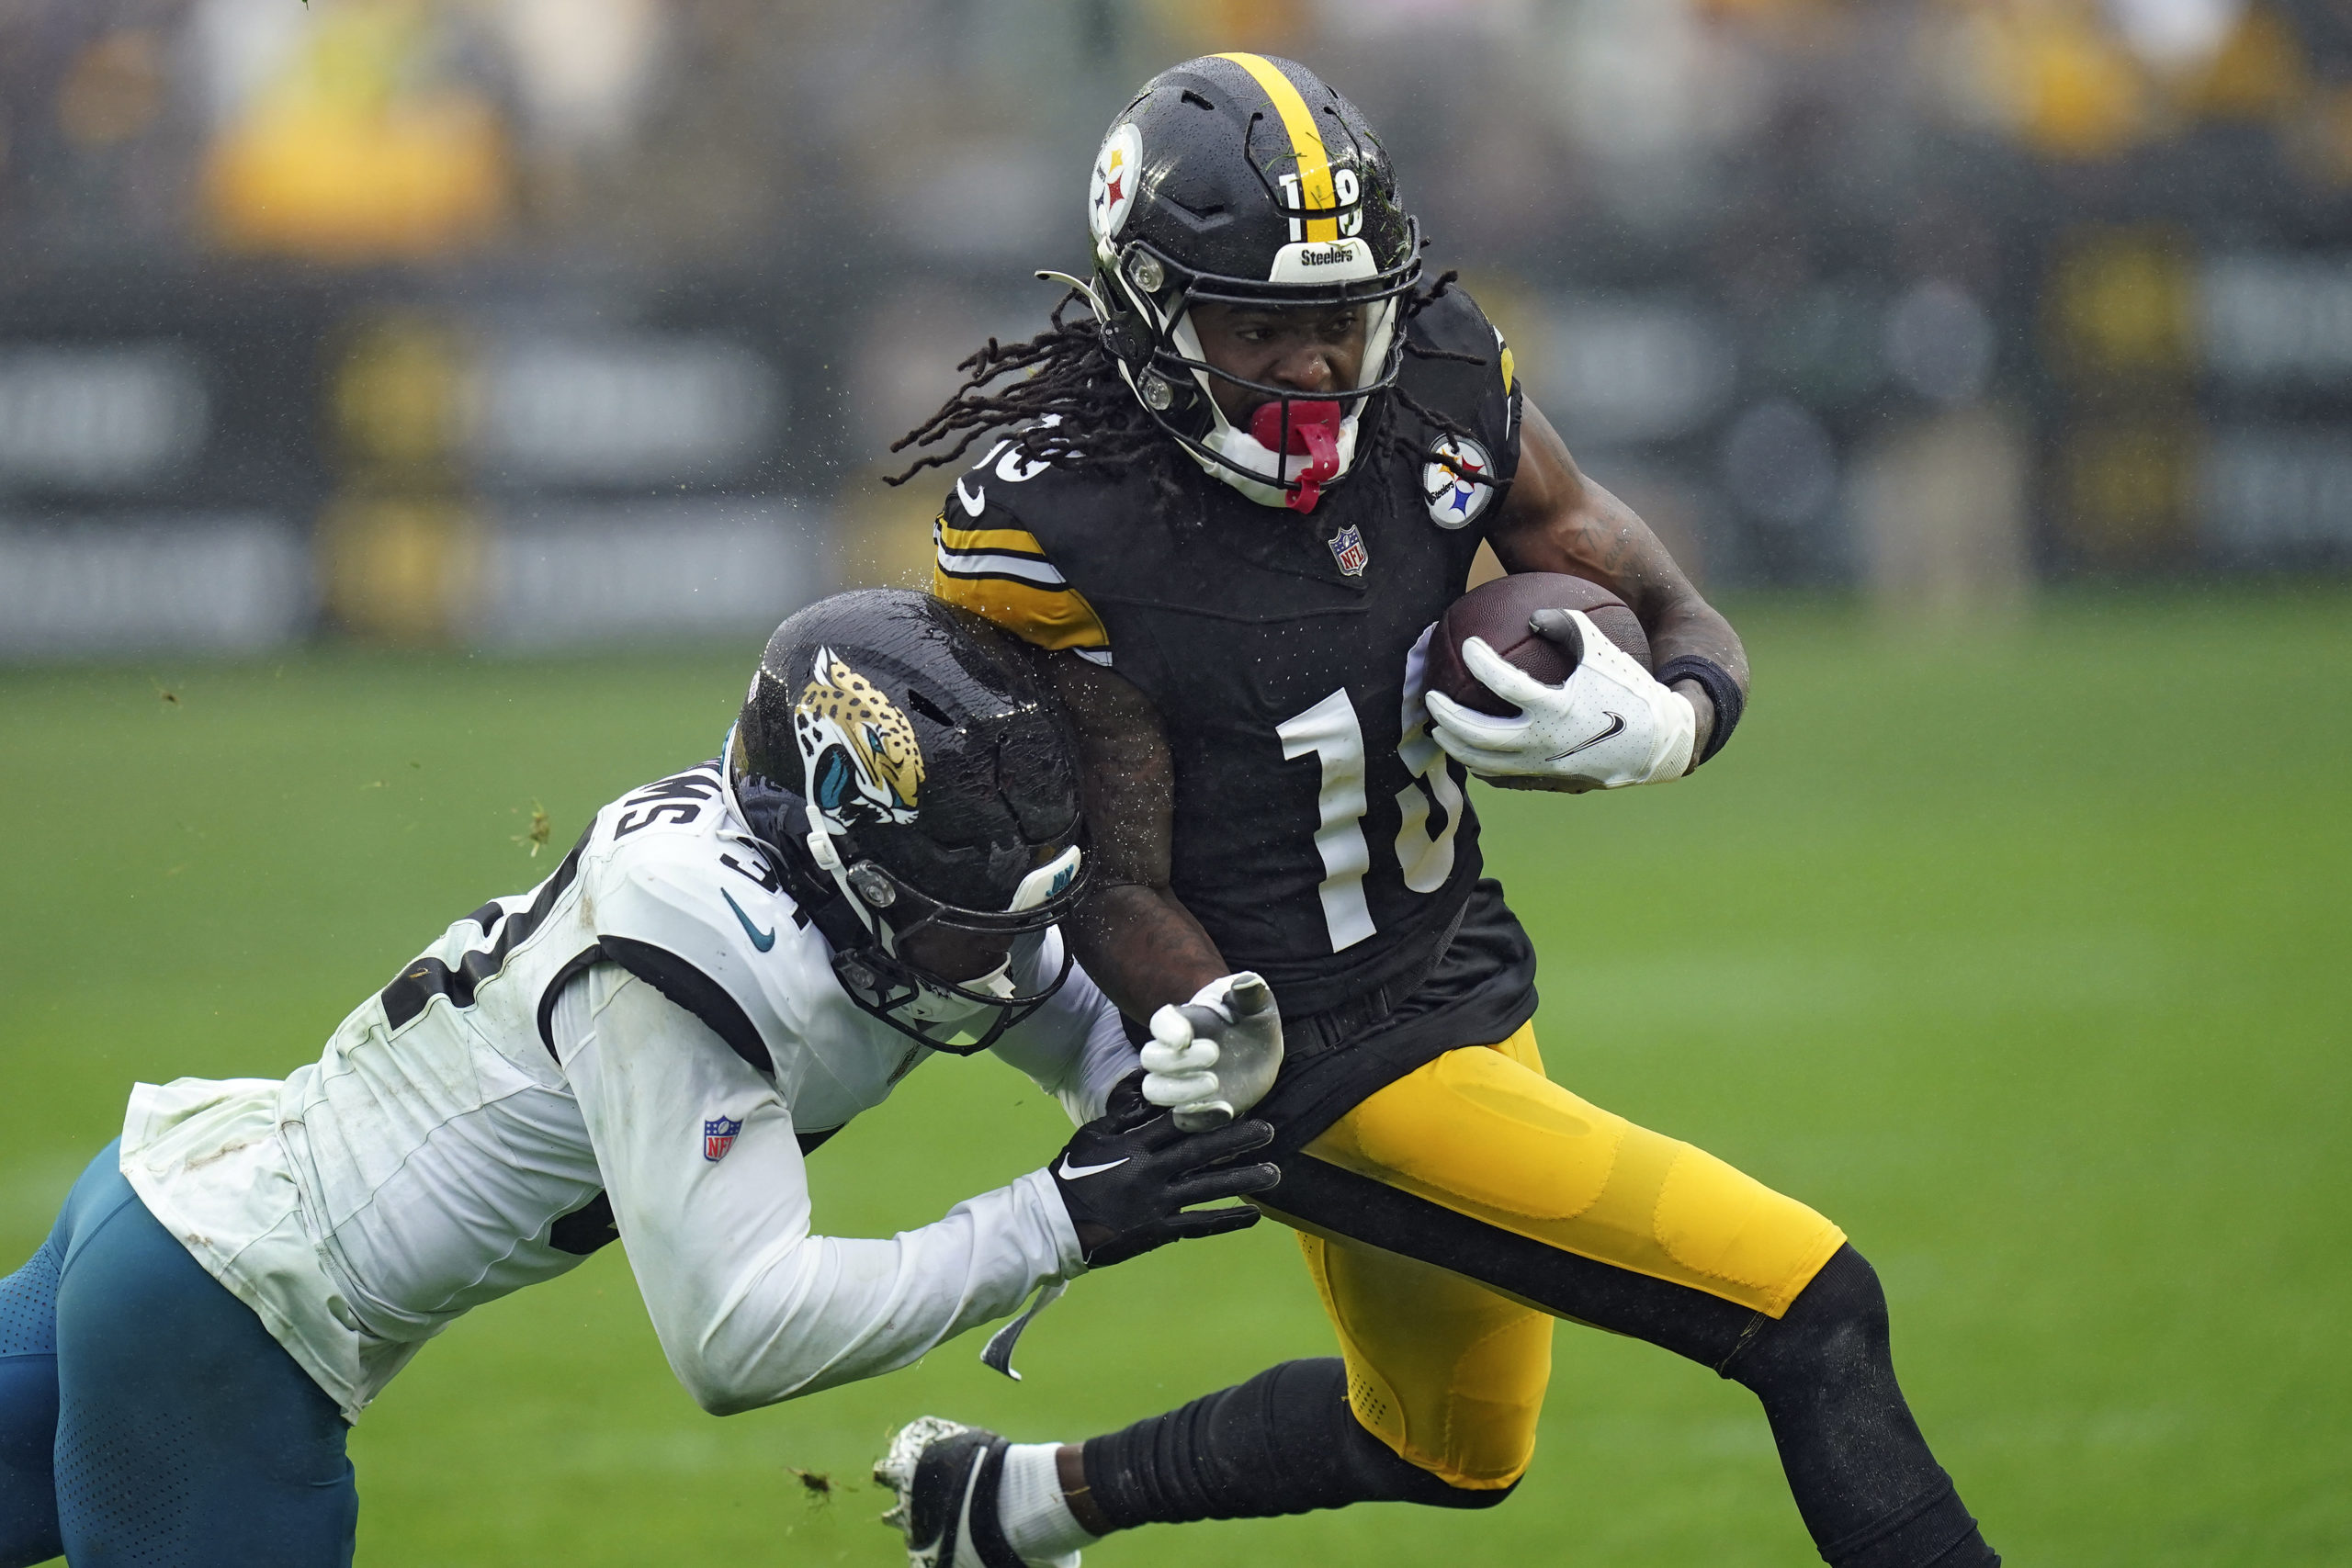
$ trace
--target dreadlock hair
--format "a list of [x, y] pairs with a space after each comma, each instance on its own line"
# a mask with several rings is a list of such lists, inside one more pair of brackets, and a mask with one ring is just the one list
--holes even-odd
[[[1056, 302], [1047, 331], [1025, 342], [1005, 344], [993, 338], [957, 365], [967, 380], [929, 419], [892, 444], [892, 453], [955, 441], [951, 447], [922, 454], [884, 481], [895, 488], [929, 468], [952, 466], [986, 434], [1009, 430], [1007, 447], [1021, 459], [1081, 472], [1143, 470], [1169, 516], [1200, 515], [1197, 495], [1189, 499], [1181, 479], [1192, 460], [1132, 395], [1092, 314], [1070, 320], [1067, 313], [1086, 297], [1073, 288]], [[1472, 439], [1469, 431], [1395, 385], [1380, 401], [1366, 452], [1383, 447], [1411, 463], [1425, 461], [1420, 443], [1397, 427], [1389, 405], [1456, 441]], [[1405, 354], [1417, 357], [1485, 365], [1480, 355], [1418, 345], [1404, 334], [1407, 323], [1446, 294], [1459, 277], [1450, 270], [1403, 298], [1397, 329]], [[1496, 488], [1492, 476], [1458, 468], [1450, 459], [1431, 457], [1466, 482]], [[989, 386], [1009, 375], [1020, 378], [993, 390]]]
[[[956, 367], [967, 378], [953, 395], [923, 423], [891, 445], [893, 454], [956, 439], [952, 447], [922, 454], [884, 481], [895, 488], [929, 468], [954, 465], [983, 436], [1011, 427], [1011, 446], [1023, 460], [1088, 472], [1144, 468], [1158, 500], [1172, 511], [1184, 502], [1175, 459], [1183, 456], [1129, 390], [1091, 313], [1072, 321], [1067, 313], [1086, 297], [1071, 288], [1053, 307], [1047, 331], [1025, 342], [1004, 345], [993, 337]], [[991, 392], [989, 385], [1014, 374], [1021, 378]]]

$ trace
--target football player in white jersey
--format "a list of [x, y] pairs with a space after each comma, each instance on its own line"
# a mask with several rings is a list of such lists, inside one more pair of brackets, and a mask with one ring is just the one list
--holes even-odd
[[[655, 782], [608, 806], [537, 888], [482, 904], [343, 1021], [319, 1060], [285, 1077], [137, 1086], [119, 1138], [80, 1178], [42, 1248], [0, 1287], [0, 1563], [317, 1565], [351, 1562], [356, 1507], [345, 1429], [421, 1345], [469, 1308], [565, 1271], [618, 1235], [674, 1372], [707, 1410], [727, 1415], [890, 1371], [1066, 1279], [1176, 1238], [1245, 1227], [1254, 1208], [1188, 1206], [1270, 1188], [1273, 1167], [1238, 1162], [1272, 1135], [1261, 1122], [1188, 1134], [1141, 1099], [1118, 1014], [1069, 957], [1055, 925], [1082, 885], [1079, 788], [1069, 732], [1019, 645], [928, 595], [876, 591], [821, 601], [777, 628], [721, 759]], [[1026, 1073], [1083, 1124], [1058, 1161], [887, 1241], [816, 1233], [803, 1157], [933, 1054], [989, 1049]]]

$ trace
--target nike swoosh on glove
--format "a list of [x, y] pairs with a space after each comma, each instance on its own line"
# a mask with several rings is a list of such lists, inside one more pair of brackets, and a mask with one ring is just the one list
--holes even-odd
[[1218, 1126], [1252, 1109], [1272, 1086], [1283, 1059], [1283, 1028], [1269, 986], [1255, 973], [1244, 972], [1222, 976], [1203, 987], [1187, 1004], [1161, 1006], [1150, 1019], [1152, 1041], [1142, 1048], [1139, 1060], [1147, 1071], [1141, 1091], [1151, 1103], [1173, 1110], [1178, 1125], [1187, 1131], [1204, 1131]]
[[1227, 1164], [1272, 1142], [1274, 1128], [1261, 1120], [1238, 1121], [1208, 1132], [1186, 1133], [1169, 1113], [1144, 1100], [1141, 1071], [1124, 1077], [1110, 1092], [1105, 1115], [1080, 1127], [1048, 1169], [1071, 1219], [1083, 1258], [1091, 1268], [1110, 1266], [1176, 1240], [1234, 1232], [1256, 1224], [1261, 1213], [1250, 1204], [1234, 1204], [1187, 1213], [1187, 1207], [1267, 1190], [1279, 1184], [1281, 1171], [1272, 1163]]
[[1689, 699], [1657, 682], [1638, 661], [1608, 639], [1581, 611], [1539, 611], [1530, 629], [1568, 649], [1577, 660], [1566, 682], [1555, 686], [1539, 681], [1503, 660], [1480, 637], [1466, 638], [1461, 647], [1464, 664], [1492, 693], [1522, 709], [1516, 716], [1487, 716], [1431, 691], [1426, 698], [1436, 744], [1471, 771], [1502, 786], [1577, 792], [1660, 782], [1679, 776], [1689, 770], [1695, 740], [1696, 713]]

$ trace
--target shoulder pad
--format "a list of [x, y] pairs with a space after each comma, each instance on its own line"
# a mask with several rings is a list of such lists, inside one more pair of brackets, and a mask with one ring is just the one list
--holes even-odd
[[1410, 320], [1409, 334], [1431, 347], [1476, 355], [1493, 369], [1498, 352], [1497, 333], [1479, 305], [1456, 283]]
[[806, 1032], [806, 999], [834, 985], [821, 942], [799, 914], [769, 857], [740, 823], [716, 761], [646, 785], [600, 812], [582, 864], [582, 910], [605, 954], [702, 1020], [755, 1070], [774, 1077], [786, 1043]]
[[1062, 470], [1025, 461], [1002, 441], [991, 454], [956, 481], [934, 525], [934, 593], [1046, 649], [1108, 650], [1111, 639], [1098, 613], [1059, 570], [1040, 533], [1050, 538], [1056, 531], [1045, 520], [1063, 510], [1073, 484], [1095, 488]]
[[1450, 355], [1473, 356], [1475, 363], [1458, 359], [1408, 356], [1404, 381], [1418, 400], [1470, 432], [1487, 450], [1493, 476], [1506, 483], [1516, 472], [1519, 454], [1521, 389], [1511, 349], [1477, 305], [1459, 286], [1452, 287], [1410, 321], [1408, 341]]

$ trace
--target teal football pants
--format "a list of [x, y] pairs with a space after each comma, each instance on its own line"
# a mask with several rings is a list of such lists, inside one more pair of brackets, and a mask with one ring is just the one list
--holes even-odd
[[64, 1554], [75, 1568], [325, 1568], [352, 1562], [358, 1500], [338, 1408], [273, 1338], [252, 1311], [217, 1282], [149, 1213], [118, 1169], [118, 1146], [109, 1144], [74, 1185], [50, 1236], [26, 1265], [0, 1283], [0, 1568], [17, 1568]]

